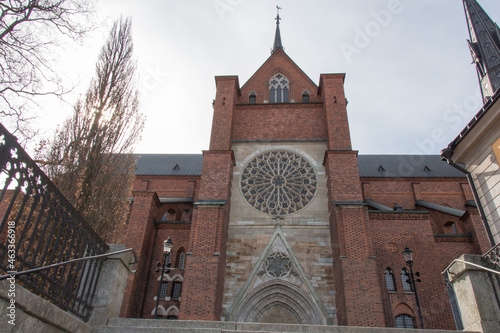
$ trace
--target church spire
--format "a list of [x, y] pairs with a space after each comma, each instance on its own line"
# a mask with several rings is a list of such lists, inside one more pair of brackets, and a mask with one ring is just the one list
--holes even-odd
[[280, 32], [279, 25], [281, 19], [279, 15], [279, 10], [283, 9], [282, 8], [278, 6], [276, 6], [277, 10], [276, 25], [277, 23], [276, 29], [274, 43], [273, 48], [271, 53], [273, 53], [279, 49], [285, 50], [284, 49], [282, 44]]
[[487, 101], [500, 87], [500, 30], [498, 26], [486, 13], [476, 0], [463, 0], [464, 7], [470, 36], [468, 42], [472, 57], [477, 70], [478, 75], [484, 100]]

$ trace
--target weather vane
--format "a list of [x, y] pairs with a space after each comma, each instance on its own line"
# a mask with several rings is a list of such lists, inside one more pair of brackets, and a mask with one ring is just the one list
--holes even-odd
[[276, 19], [279, 25], [280, 16], [279, 18], [279, 10], [282, 10], [282, 8], [277, 5], [276, 7], [277, 9], [277, 18]]

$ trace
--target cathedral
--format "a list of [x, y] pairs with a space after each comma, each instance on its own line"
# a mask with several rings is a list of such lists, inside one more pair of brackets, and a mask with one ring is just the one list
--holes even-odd
[[[344, 87], [345, 73], [321, 74], [317, 84], [285, 53], [280, 34], [280, 18], [278, 13], [273, 49], [270, 56], [242, 86], [236, 76], [215, 76], [216, 94], [213, 104], [213, 119], [209, 149], [199, 154], [145, 154], [138, 157], [131, 210], [124, 244], [136, 250], [139, 260], [129, 275], [120, 317], [322, 325], [448, 329], [461, 329], [461, 323], [453, 292], [441, 272], [454, 259], [465, 253], [482, 254], [492, 245], [464, 174], [441, 160], [440, 155], [364, 155], [352, 149]], [[474, 0], [464, 0], [468, 24], [473, 33], [479, 25], [496, 27], [494, 46], [498, 44], [498, 28]], [[164, 256], [163, 244], [168, 238], [173, 244], [172, 251]], [[491, 96], [493, 82], [482, 80], [484, 91]], [[477, 62], [481, 45], [470, 43]], [[409, 266], [402, 255], [412, 250], [413, 259]]]

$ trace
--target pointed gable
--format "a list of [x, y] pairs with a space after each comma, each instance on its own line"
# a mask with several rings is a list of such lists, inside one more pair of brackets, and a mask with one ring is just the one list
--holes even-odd
[[271, 102], [270, 93], [270, 81], [273, 76], [279, 73], [285, 76], [288, 80], [289, 86], [288, 103], [302, 103], [303, 93], [305, 91], [309, 92], [309, 102], [314, 102], [319, 101], [316, 94], [318, 87], [295, 63], [282, 49], [277, 49], [252, 76], [241, 88], [241, 96], [237, 104], [249, 104], [249, 96], [254, 92], [256, 97], [255, 100], [256, 104], [262, 104]]

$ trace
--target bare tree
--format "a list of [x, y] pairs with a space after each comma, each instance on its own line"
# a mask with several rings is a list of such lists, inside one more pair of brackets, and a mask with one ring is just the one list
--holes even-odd
[[144, 117], [139, 113], [138, 92], [135, 86], [135, 73], [136, 67], [132, 57], [133, 46], [131, 32], [131, 20], [120, 18], [112, 27], [109, 38], [102, 49], [96, 65], [96, 76], [91, 82], [87, 93], [75, 105], [73, 115], [57, 133], [48, 153], [46, 168], [49, 176], [98, 233], [108, 241], [115, 241], [120, 237], [117, 233], [126, 223], [129, 205], [128, 201], [134, 176], [135, 161], [131, 154], [134, 146], [138, 141], [144, 125]]
[[54, 51], [65, 37], [75, 41], [79, 39], [91, 28], [90, 19], [93, 9], [93, 0], [0, 0], [0, 116], [11, 123], [12, 131], [21, 131], [21, 135], [30, 135], [26, 130], [27, 121], [34, 115], [30, 110], [37, 105], [37, 96], [52, 95], [60, 96], [65, 92], [59, 81], [54, 65], [53, 58]]

